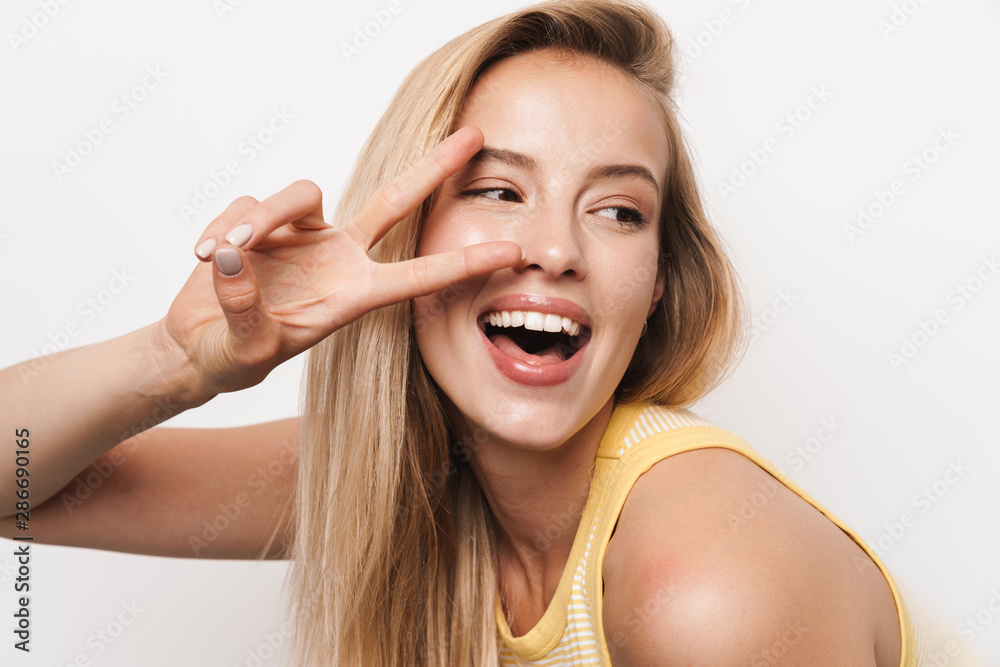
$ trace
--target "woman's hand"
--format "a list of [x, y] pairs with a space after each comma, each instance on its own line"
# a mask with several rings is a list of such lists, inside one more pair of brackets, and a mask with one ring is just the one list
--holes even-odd
[[492, 242], [403, 262], [382, 264], [371, 261], [366, 252], [395, 224], [415, 209], [430, 193], [482, 147], [483, 135], [477, 128], [461, 128], [400, 176], [381, 186], [351, 222], [342, 228], [331, 228], [323, 219], [321, 191], [312, 181], [299, 181], [261, 202], [247, 196], [236, 200], [209, 225], [195, 246], [201, 264], [196, 267], [161, 323], [164, 334], [187, 354], [206, 395], [233, 391], [258, 384], [277, 365], [317, 343], [339, 328], [376, 308], [441, 290], [449, 284], [516, 264], [522, 255], [519, 246], [510, 242]]

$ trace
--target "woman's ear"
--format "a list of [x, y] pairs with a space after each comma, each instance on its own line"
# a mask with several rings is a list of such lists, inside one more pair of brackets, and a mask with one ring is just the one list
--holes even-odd
[[665, 262], [659, 262], [658, 269], [654, 285], [654, 289], [649, 309], [647, 313], [647, 319], [651, 316], [657, 307], [663, 295], [665, 288]]

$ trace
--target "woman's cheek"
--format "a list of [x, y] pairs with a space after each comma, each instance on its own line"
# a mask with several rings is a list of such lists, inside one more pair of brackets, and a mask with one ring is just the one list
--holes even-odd
[[645, 250], [631, 253], [614, 261], [615, 267], [607, 269], [615, 276], [611, 288], [611, 294], [608, 300], [612, 305], [624, 309], [620, 316], [629, 315], [625, 310], [631, 311], [633, 305], [645, 315], [655, 290], [658, 274], [659, 252]]

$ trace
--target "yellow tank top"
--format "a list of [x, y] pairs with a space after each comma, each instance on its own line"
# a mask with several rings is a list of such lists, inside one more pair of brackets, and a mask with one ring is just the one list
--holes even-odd
[[821, 512], [856, 542], [880, 569], [889, 585], [896, 604], [902, 640], [900, 667], [920, 665], [920, 650], [912, 622], [899, 590], [886, 568], [858, 536], [742, 440], [730, 432], [714, 427], [687, 410], [670, 409], [648, 404], [616, 405], [600, 444], [589, 494], [567, 564], [551, 603], [538, 623], [523, 636], [513, 638], [498, 598], [497, 603], [498, 637], [502, 666], [609, 666], [611, 662], [601, 620], [603, 588], [602, 564], [605, 551], [622, 507], [635, 481], [655, 463], [672, 455], [701, 448], [717, 447], [733, 450], [747, 457]]

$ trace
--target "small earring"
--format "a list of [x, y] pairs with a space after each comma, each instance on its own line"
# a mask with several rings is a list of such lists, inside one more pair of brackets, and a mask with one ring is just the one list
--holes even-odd
[[641, 338], [646, 335], [648, 328], [648, 320], [645, 320], [643, 326], [642, 331], [640, 335], [640, 339]]

